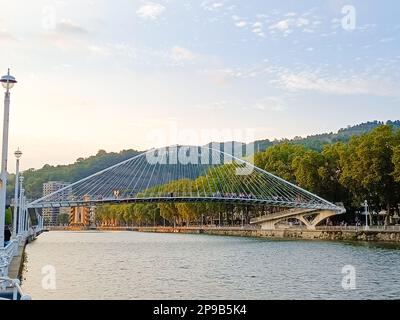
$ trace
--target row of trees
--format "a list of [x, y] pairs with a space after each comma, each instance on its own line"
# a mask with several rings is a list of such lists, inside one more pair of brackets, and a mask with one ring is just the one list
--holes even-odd
[[331, 201], [344, 203], [349, 212], [354, 212], [364, 200], [368, 201], [373, 210], [378, 211], [384, 209], [391, 211], [397, 210], [400, 203], [400, 130], [395, 130], [389, 125], [383, 125], [366, 134], [352, 137], [348, 143], [341, 142], [325, 146], [321, 152], [308, 149], [302, 146], [286, 143], [272, 147], [261, 153], [255, 154], [255, 164], [264, 169], [298, 185]]
[[[362, 201], [367, 200], [371, 208], [377, 212], [384, 209], [390, 213], [394, 213], [400, 203], [400, 130], [395, 130], [389, 125], [381, 125], [369, 133], [351, 138], [348, 143], [341, 142], [325, 146], [321, 152], [306, 148], [305, 146], [288, 143], [279, 144], [255, 155], [255, 165], [298, 185], [332, 202], [343, 203], [346, 207], [349, 214], [348, 218], [354, 222], [354, 212], [361, 207]], [[256, 206], [232, 205], [220, 203], [169, 203], [151, 204], [139, 203], [141, 204], [106, 205], [98, 208], [97, 213], [98, 223], [105, 225], [139, 225], [168, 224], [188, 225], [192, 223], [200, 223], [215, 224], [225, 224], [232, 225], [249, 222], [250, 218], [263, 213], [269, 212], [274, 209]], [[179, 190], [185, 193], [206, 189], [209, 193], [219, 189], [218, 180], [211, 177], [221, 177], [227, 180], [240, 182], [239, 178], [231, 179], [235, 169], [231, 164], [210, 169], [206, 174], [194, 180], [185, 179], [173, 181], [168, 184], [155, 186], [139, 197], [161, 192], [166, 194]], [[251, 177], [243, 177], [240, 179], [251, 179]], [[230, 186], [235, 190], [235, 185]]]
[[384, 124], [389, 125], [396, 129], [400, 128], [400, 120], [392, 121], [389, 120], [385, 123], [381, 121], [372, 121], [359, 124], [354, 126], [350, 126], [341, 129], [335, 133], [332, 132], [313, 135], [305, 137], [301, 137], [297, 136], [290, 140], [288, 139], [269, 141], [271, 140], [261, 140], [255, 142], [255, 150], [264, 151], [268, 148], [275, 145], [287, 142], [291, 144], [302, 145], [306, 148], [321, 152], [324, 146], [327, 145], [337, 143], [337, 142], [348, 143], [352, 136], [359, 136], [366, 133], [370, 132], [376, 128]]
[[98, 225], [107, 226], [151, 226], [155, 225], [178, 226], [182, 226], [199, 225], [203, 224], [208, 225], [227, 225], [231, 226], [244, 224], [248, 224], [252, 216], [264, 214], [271, 211], [271, 208], [262, 206], [242, 205], [231, 205], [219, 203], [202, 203], [145, 203], [112, 205], [105, 205], [101, 206], [96, 209], [96, 221]]

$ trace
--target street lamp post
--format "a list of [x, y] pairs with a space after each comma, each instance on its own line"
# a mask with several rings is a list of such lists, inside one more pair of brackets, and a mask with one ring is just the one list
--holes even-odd
[[4, 240], [5, 218], [6, 195], [7, 173], [7, 165], [8, 143], [9, 116], [10, 98], [10, 90], [14, 85], [17, 81], [14, 77], [10, 75], [10, 71], [8, 68], [8, 73], [0, 79], [2, 86], [6, 89], [4, 101], [3, 133], [2, 148], [2, 159], [1, 163], [0, 184], [0, 248], [4, 248]]
[[18, 216], [18, 212], [19, 192], [19, 161], [22, 155], [22, 152], [18, 149], [14, 154], [16, 158], [16, 170], [15, 183], [14, 202], [13, 231], [13, 238], [15, 238], [17, 234], [17, 220], [19, 220]]
[[[20, 231], [23, 235], [25, 231], [25, 221], [26, 217], [25, 215], [23, 202], [24, 198], [24, 194], [25, 190], [21, 187], [19, 201], [19, 215], [21, 218], [21, 226]], [[21, 182], [22, 184], [22, 181]]]
[[19, 186], [20, 190], [19, 195], [18, 216], [19, 217], [18, 226], [18, 234], [21, 234], [23, 230], [23, 223], [24, 217], [22, 208], [23, 190], [23, 184], [24, 178], [25, 177], [21, 176], [19, 178]]
[[366, 200], [364, 201], [365, 215], [365, 230], [368, 230], [369, 229], [368, 222], [368, 201]]
[[28, 231], [30, 226], [29, 223], [30, 223], [28, 213], [28, 211], [25, 206], [26, 202], [25, 190], [23, 190], [22, 206], [23, 212], [25, 216], [25, 221], [24, 219], [25, 225], [25, 231]]

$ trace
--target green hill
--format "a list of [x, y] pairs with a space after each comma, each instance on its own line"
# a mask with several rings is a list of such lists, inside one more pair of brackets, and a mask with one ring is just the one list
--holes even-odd
[[[85, 158], [78, 158], [75, 163], [67, 165], [62, 165], [52, 166], [47, 164], [40, 169], [31, 169], [27, 170], [23, 173], [24, 177], [24, 185], [28, 198], [34, 199], [42, 196], [42, 189], [43, 183], [50, 181], [56, 181], [75, 182], [99, 171], [135, 156], [141, 153], [140, 151], [129, 149], [131, 150], [124, 150], [117, 153], [113, 152], [108, 153], [101, 149], [96, 155]], [[9, 201], [14, 195], [14, 185], [15, 175], [10, 175], [7, 187], [7, 197]]]
[[[352, 136], [361, 135], [369, 132], [381, 125], [386, 123], [379, 121], [372, 121], [341, 129], [338, 132], [334, 133], [333, 132], [329, 133], [318, 134], [305, 137], [296, 137], [290, 140], [288, 139], [277, 140], [271, 141], [267, 139], [255, 141], [254, 149], [257, 153], [257, 151], [262, 151], [266, 150], [270, 146], [284, 142], [287, 142], [295, 144], [303, 145], [306, 147], [316, 151], [321, 151], [324, 145], [339, 142], [348, 142]], [[400, 129], [400, 119], [395, 121], [387, 121], [386, 124], [391, 125], [396, 129]]]

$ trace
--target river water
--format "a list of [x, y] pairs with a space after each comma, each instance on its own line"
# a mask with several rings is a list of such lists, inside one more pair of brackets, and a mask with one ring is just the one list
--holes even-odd
[[[26, 259], [22, 288], [35, 299], [389, 299], [400, 298], [400, 252], [399, 248], [370, 244], [312, 241], [284, 241], [248, 238], [182, 234], [167, 234], [124, 232], [46, 232], [26, 248]], [[342, 273], [344, 266], [351, 266], [344, 269], [347, 273]], [[349, 289], [355, 283], [355, 289]]]

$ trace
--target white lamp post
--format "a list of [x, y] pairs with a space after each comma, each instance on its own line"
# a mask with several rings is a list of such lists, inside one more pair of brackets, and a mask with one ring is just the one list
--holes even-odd
[[19, 195], [18, 216], [19, 217], [18, 226], [18, 234], [21, 234], [23, 231], [23, 222], [24, 218], [23, 211], [22, 203], [23, 195], [23, 184], [24, 178], [25, 177], [21, 176], [19, 178], [19, 186], [20, 190]]
[[29, 227], [29, 222], [28, 211], [25, 206], [26, 202], [25, 190], [23, 190], [23, 193], [22, 206], [25, 217], [24, 224], [25, 222], [25, 231], [28, 231], [30, 226]]
[[365, 230], [369, 230], [368, 221], [368, 203], [366, 199], [364, 203], [365, 213]]
[[22, 156], [22, 152], [18, 149], [14, 154], [16, 158], [16, 168], [15, 185], [14, 208], [13, 227], [13, 238], [15, 238], [17, 234], [17, 228], [18, 212], [19, 192], [19, 160]]
[[4, 239], [5, 217], [6, 195], [7, 171], [7, 165], [8, 143], [9, 115], [10, 99], [10, 90], [17, 82], [15, 78], [10, 75], [10, 70], [8, 70], [8, 73], [0, 79], [2, 86], [6, 89], [4, 103], [3, 131], [2, 150], [1, 172], [0, 175], [0, 248], [4, 248]]

